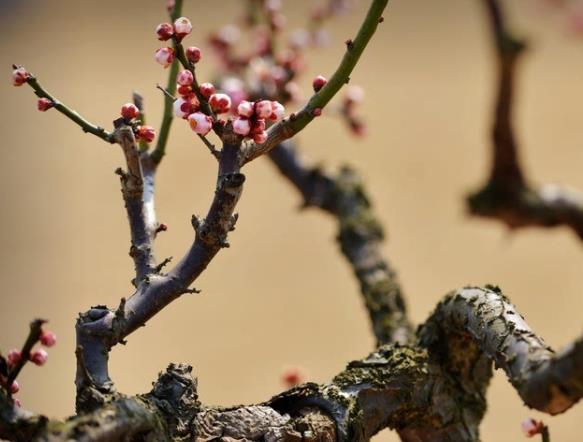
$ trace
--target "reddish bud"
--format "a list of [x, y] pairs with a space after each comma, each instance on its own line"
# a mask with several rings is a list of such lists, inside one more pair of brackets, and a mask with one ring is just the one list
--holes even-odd
[[215, 112], [220, 114], [229, 112], [231, 105], [231, 100], [229, 96], [225, 94], [221, 93], [216, 93], [211, 95], [209, 99], [209, 103], [211, 107]]
[[255, 111], [258, 117], [258, 118], [265, 119], [270, 117], [273, 111], [272, 106], [272, 102], [267, 100], [263, 100], [258, 102], [255, 104]]
[[39, 111], [44, 112], [50, 109], [54, 106], [54, 103], [50, 100], [44, 97], [39, 99], [37, 103], [37, 107]]
[[138, 117], [140, 113], [138, 108], [137, 107], [137, 106], [132, 103], [127, 103], [122, 106], [121, 111], [121, 116], [126, 120], [131, 120], [134, 118]]
[[182, 96], [190, 96], [192, 93], [192, 87], [188, 85], [178, 85], [177, 90], [178, 94]]
[[157, 26], [156, 31], [157, 37], [158, 35], [158, 40], [162, 41], [166, 41], [173, 37], [174, 31], [173, 26], [169, 23], [162, 23]]
[[10, 387], [11, 393], [14, 394], [18, 393], [18, 392], [20, 389], [18, 382], [16, 381], [17, 380], [13, 381], [11, 386]]
[[523, 421], [521, 425], [524, 435], [529, 438], [541, 433], [545, 428], [544, 422], [529, 418]]
[[21, 353], [19, 350], [13, 349], [8, 352], [7, 359], [7, 363], [9, 367], [12, 367], [16, 365], [21, 359]]
[[201, 50], [197, 47], [191, 46], [186, 49], [186, 56], [188, 60], [195, 64], [199, 62], [202, 57], [202, 55]]
[[46, 347], [51, 347], [55, 345], [57, 340], [56, 334], [55, 333], [51, 331], [43, 330], [40, 339], [41, 344], [45, 346]]
[[20, 86], [24, 84], [30, 78], [30, 74], [22, 67], [18, 67], [13, 70], [12, 75], [12, 84], [15, 86]]
[[319, 75], [314, 78], [312, 85], [314, 91], [317, 92], [323, 88], [327, 83], [328, 82], [326, 78], [320, 75]]
[[191, 113], [195, 111], [199, 107], [189, 98], [179, 98], [174, 101], [173, 106], [173, 110], [175, 115], [180, 118], [187, 118]]
[[244, 136], [246, 136], [250, 133], [251, 127], [250, 121], [246, 118], [241, 117], [237, 118], [233, 121], [233, 131], [237, 134]]
[[265, 119], [256, 119], [253, 125], [252, 124], [251, 133], [254, 135], [259, 134], [265, 131], [266, 127], [266, 124]]
[[184, 86], [189, 86], [193, 84], [194, 78], [193, 73], [187, 70], [182, 70], [177, 76], [177, 83]]
[[253, 140], [258, 144], [263, 144], [267, 139], [267, 132], [263, 131], [263, 132], [258, 133], [253, 136]]
[[137, 129], [136, 137], [147, 142], [151, 142], [155, 139], [156, 133], [154, 128], [150, 126], [139, 126]]
[[244, 100], [239, 103], [239, 104], [237, 108], [237, 112], [239, 116], [250, 118], [254, 113], [254, 104], [255, 103]]
[[156, 233], [157, 233], [169, 230], [168, 229], [168, 226], [166, 224], [162, 223], [161, 224], [160, 223], [156, 229]]
[[199, 87], [199, 89], [203, 97], [208, 98], [215, 93], [216, 90], [214, 85], [212, 83], [204, 82], [206, 83], [202, 83]]
[[200, 112], [196, 112], [190, 115], [189, 115], [188, 119], [191, 129], [196, 133], [204, 136], [209, 133], [212, 128], [212, 119], [208, 116]]
[[184, 38], [187, 35], [191, 33], [192, 29], [192, 25], [189, 19], [185, 17], [179, 17], [174, 23], [174, 31], [177, 37], [180, 39]]
[[292, 367], [285, 370], [282, 374], [282, 380], [285, 385], [289, 388], [295, 387], [304, 381], [304, 375], [300, 369], [296, 367]]
[[314, 117], [318, 117], [322, 115], [322, 109], [320, 108], [315, 108], [314, 110], [313, 108], [312, 114]]
[[277, 101], [272, 101], [271, 103], [272, 111], [271, 115], [269, 117], [270, 120], [275, 122], [279, 121], [284, 118], [283, 117], [285, 113], [285, 109], [283, 105]]
[[48, 357], [48, 353], [43, 349], [39, 349], [31, 353], [29, 359], [31, 362], [38, 366], [43, 366], [47, 361]]
[[174, 60], [174, 49], [172, 48], [167, 47], [165, 48], [161, 48], [156, 51], [155, 56], [155, 60], [160, 64], [165, 67], [167, 67], [171, 65]]

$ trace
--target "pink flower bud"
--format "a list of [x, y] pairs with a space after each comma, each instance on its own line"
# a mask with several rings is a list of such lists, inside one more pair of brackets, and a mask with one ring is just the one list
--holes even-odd
[[236, 118], [233, 122], [233, 131], [237, 134], [244, 136], [247, 136], [250, 132], [251, 128], [250, 121], [246, 118], [238, 117], [240, 118]]
[[20, 389], [18, 382], [15, 380], [10, 387], [11, 393], [14, 394], [18, 393], [18, 392]]
[[199, 62], [202, 56], [201, 50], [197, 47], [191, 46], [193, 47], [188, 47], [186, 50], [186, 56], [188, 60], [195, 64]]
[[185, 17], [179, 17], [174, 23], [174, 31], [179, 39], [181, 39], [192, 32], [192, 25], [189, 19]]
[[270, 117], [272, 113], [272, 105], [271, 101], [265, 100], [264, 100], [257, 102], [255, 105], [255, 111], [258, 117], [258, 118], [265, 119]]
[[157, 37], [158, 35], [158, 40], [162, 41], [166, 41], [168, 40], [173, 36], [174, 32], [173, 26], [169, 23], [162, 23], [157, 26], [156, 31]]
[[7, 363], [9, 367], [12, 367], [16, 365], [21, 359], [21, 353], [19, 350], [13, 349], [8, 352], [7, 359]]
[[312, 85], [314, 91], [317, 92], [324, 87], [327, 83], [328, 82], [326, 78], [320, 75], [319, 75], [314, 78]]
[[253, 140], [254, 138], [255, 143], [259, 144], [263, 144], [267, 139], [267, 132], [265, 131], [259, 133], [254, 135]]
[[139, 139], [143, 140], [147, 142], [151, 142], [155, 139], [156, 133], [153, 127], [149, 126], [139, 126], [137, 129], [136, 138]]
[[47, 361], [48, 357], [48, 353], [43, 349], [39, 349], [31, 353], [29, 359], [31, 362], [38, 366], [43, 366]]
[[191, 72], [187, 70], [182, 70], [177, 76], [177, 83], [184, 86], [189, 86], [193, 84], [194, 78], [192, 72]]
[[244, 100], [239, 103], [239, 104], [237, 108], [238, 115], [249, 118], [254, 115], [254, 104], [255, 103]]
[[289, 388], [295, 387], [304, 381], [305, 376], [301, 369], [297, 367], [290, 367], [285, 370], [282, 374], [281, 378], [284, 384]]
[[220, 114], [229, 112], [231, 105], [231, 100], [229, 96], [225, 94], [219, 93], [211, 95], [209, 99], [209, 103], [211, 107], [215, 112]]
[[41, 344], [47, 347], [51, 347], [55, 345], [57, 340], [56, 334], [54, 332], [46, 330], [43, 330], [40, 339]]
[[192, 94], [192, 87], [189, 85], [178, 85], [177, 90], [178, 94], [182, 96], [188, 96]]
[[131, 103], [127, 103], [122, 106], [121, 111], [121, 115], [124, 119], [128, 120], [132, 120], [134, 118], [138, 117], [140, 113], [138, 107]]
[[271, 120], [276, 122], [281, 120], [285, 114], [285, 110], [284, 106], [280, 103], [276, 101], [272, 101], [271, 103], [272, 107], [272, 112], [269, 118]]
[[315, 108], [314, 110], [313, 108], [312, 114], [314, 117], [318, 117], [322, 115], [322, 109], [320, 108]]
[[208, 116], [200, 112], [196, 112], [188, 116], [189, 123], [192, 130], [196, 133], [204, 136], [209, 133], [212, 128], [212, 119]]
[[173, 110], [175, 115], [180, 118], [187, 118], [193, 111], [192, 100], [183, 98], [179, 98], [174, 101], [173, 106]]
[[256, 119], [251, 129], [251, 133], [254, 135], [258, 134], [265, 131], [266, 127], [266, 123], [264, 119]]
[[174, 49], [172, 48], [167, 47], [165, 48], [161, 48], [156, 51], [155, 56], [155, 60], [160, 64], [165, 67], [167, 67], [171, 65], [174, 59]]
[[44, 112], [50, 109], [54, 106], [54, 103], [50, 100], [44, 97], [39, 99], [37, 103], [37, 107], [39, 111]]
[[18, 67], [13, 70], [12, 75], [12, 84], [15, 86], [20, 86], [24, 84], [30, 78], [30, 74], [22, 67]]
[[521, 424], [522, 429], [525, 436], [529, 438], [541, 433], [545, 427], [543, 422], [530, 418], [526, 418]]
[[208, 99], [211, 95], [215, 93], [216, 89], [212, 83], [204, 82], [206, 83], [202, 83], [199, 87], [200, 91], [203, 96], [204, 97]]

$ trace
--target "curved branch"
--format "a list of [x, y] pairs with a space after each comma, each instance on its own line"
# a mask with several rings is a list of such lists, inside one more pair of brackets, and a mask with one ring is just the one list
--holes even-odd
[[469, 211], [474, 215], [490, 218], [498, 219], [512, 228], [531, 226], [545, 227], [568, 226], [583, 240], [583, 198], [571, 190], [552, 185], [545, 185], [537, 189], [528, 184], [521, 167], [518, 154], [518, 149], [512, 125], [512, 110], [517, 60], [525, 47], [524, 42], [513, 37], [505, 24], [503, 12], [497, 0], [485, 0], [489, 15], [498, 61], [498, 93], [495, 109], [492, 135], [493, 153], [491, 174], [487, 183], [483, 188], [469, 196], [468, 201]]
[[[505, 296], [495, 287], [483, 288], [464, 288], [449, 295], [438, 306], [419, 334], [421, 344], [427, 346], [451, 364], [457, 361], [467, 361], [472, 352], [468, 350], [467, 342], [459, 337], [467, 336], [474, 342], [482, 353], [495, 362], [496, 366], [502, 368], [526, 405], [540, 411], [554, 415], [565, 411], [579, 401], [583, 395], [583, 336], [557, 355], [535, 334]], [[452, 343], [460, 343], [457, 349]], [[450, 348], [443, 348], [447, 342]]]
[[389, 0], [373, 0], [366, 16], [354, 40], [346, 40], [346, 51], [340, 64], [325, 86], [312, 96], [303, 109], [274, 125], [268, 131], [267, 140], [262, 144], [250, 142], [245, 145], [245, 153], [242, 159], [244, 164], [268, 152], [281, 142], [294, 136], [310, 123], [319, 113], [314, 113], [316, 109], [323, 109], [349, 79], [352, 72], [365, 49], [375, 32]]
[[346, 167], [335, 177], [329, 176], [319, 169], [307, 166], [301, 158], [292, 142], [285, 142], [275, 147], [268, 156], [278, 169], [301, 194], [306, 207], [317, 207], [337, 218], [340, 228], [338, 239], [341, 249], [351, 266], [359, 282], [378, 345], [394, 342], [405, 344], [411, 340], [413, 328], [407, 317], [406, 307], [401, 288], [395, 273], [381, 251], [381, 244], [384, 237], [383, 230], [374, 213], [361, 181], [356, 172]]

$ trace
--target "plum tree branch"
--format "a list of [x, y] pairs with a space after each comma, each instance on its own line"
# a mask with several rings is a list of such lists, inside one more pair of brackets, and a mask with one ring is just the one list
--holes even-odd
[[[38, 81], [35, 76], [28, 72], [28, 76], [26, 80], [27, 84], [31, 87], [36, 95], [40, 98], [46, 98], [52, 103], [54, 108], [81, 127], [84, 132], [93, 134], [94, 135], [109, 143], [114, 143], [113, 134], [107, 131], [102, 127], [94, 125], [81, 116], [76, 112], [58, 100], [43, 87]], [[13, 65], [14, 70], [19, 66]]]
[[304, 128], [318, 115], [313, 112], [317, 109], [323, 109], [349, 79], [352, 72], [365, 49], [375, 32], [389, 0], [373, 0], [365, 18], [355, 38], [346, 42], [346, 51], [341, 62], [325, 86], [312, 96], [306, 105], [298, 112], [272, 126], [268, 131], [267, 140], [261, 144], [250, 142], [245, 144], [245, 154], [242, 160], [244, 164], [268, 152], [281, 142], [292, 137]]
[[337, 218], [339, 226], [338, 241], [342, 251], [352, 268], [360, 284], [361, 291], [371, 320], [372, 326], [378, 345], [394, 342], [402, 344], [409, 342], [412, 336], [412, 326], [407, 317], [406, 307], [401, 288], [394, 271], [388, 261], [381, 252], [381, 243], [384, 237], [383, 230], [372, 209], [370, 201], [356, 172], [345, 166], [336, 177], [328, 175], [318, 168], [307, 166], [298, 153], [293, 141], [286, 141], [276, 146], [269, 154], [270, 159], [282, 174], [302, 195], [305, 207], [317, 207]]
[[485, 186], [468, 197], [468, 206], [471, 214], [483, 217], [498, 219], [512, 228], [531, 226], [547, 227], [568, 226], [583, 240], [583, 197], [570, 189], [552, 185], [544, 185], [537, 188], [527, 182], [520, 164], [517, 144], [512, 123], [516, 68], [519, 57], [525, 48], [524, 42], [512, 36], [505, 23], [503, 12], [497, 0], [485, 0], [489, 16], [498, 62], [498, 90], [492, 134], [493, 153], [491, 174]]

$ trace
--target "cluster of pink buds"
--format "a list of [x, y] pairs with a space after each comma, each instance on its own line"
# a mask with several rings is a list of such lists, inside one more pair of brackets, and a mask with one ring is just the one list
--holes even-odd
[[54, 102], [53, 102], [47, 98], [44, 98], [44, 97], [39, 99], [37, 103], [37, 107], [39, 111], [44, 112], [54, 107]]
[[[134, 126], [134, 134], [137, 140], [146, 141], [144, 142], [150, 143], [155, 139], [156, 133], [155, 129], [153, 127], [145, 125]], [[138, 108], [135, 104], [131, 103], [125, 103], [121, 108], [120, 113], [123, 118], [127, 124], [131, 124], [134, 120], [140, 116], [140, 112]]]
[[25, 68], [21, 67], [13, 66], [12, 79], [12, 84], [15, 86], [20, 86], [27, 82], [30, 77], [30, 73], [27, 72]]
[[[181, 42], [183, 38], [192, 32], [192, 25], [189, 19], [185, 17], [179, 17], [173, 24], [167, 23], [161, 23], [156, 28], [156, 33], [159, 41], [165, 41], [173, 39], [177, 42]], [[165, 47], [157, 50], [155, 54], [155, 60], [164, 67], [168, 67], [173, 63], [175, 56], [175, 50], [170, 47]], [[186, 57], [193, 63], [197, 63], [201, 57], [201, 50], [195, 47], [190, 47], [186, 49]]]
[[[180, 97], [175, 100], [173, 106], [173, 110], [175, 115], [180, 118], [187, 119], [192, 130], [196, 133], [203, 136], [209, 133], [212, 128], [212, 118], [200, 111], [200, 103], [192, 89], [194, 77], [191, 71], [187, 70], [179, 72], [176, 79], [177, 83], [177, 91]], [[206, 98], [212, 97], [215, 91], [214, 85], [207, 83], [203, 83], [199, 88], [202, 95]]]
[[285, 111], [284, 105], [276, 101], [263, 100], [257, 102], [241, 101], [237, 108], [238, 117], [233, 120], [233, 131], [241, 136], [253, 138], [256, 143], [261, 144], [265, 142], [267, 138], [266, 125], [266, 119], [275, 122], [279, 121], [283, 118]]

